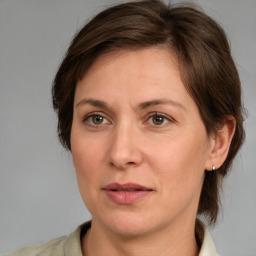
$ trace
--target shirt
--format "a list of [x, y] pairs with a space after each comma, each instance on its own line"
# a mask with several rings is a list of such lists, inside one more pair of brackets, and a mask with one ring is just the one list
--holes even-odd
[[[26, 247], [5, 255], [3, 256], [82, 256], [81, 243], [81, 237], [84, 236], [91, 226], [91, 222], [86, 222], [78, 227], [75, 231], [70, 234], [70, 235], [57, 238], [40, 245], [35, 245]], [[201, 248], [198, 256], [219, 256], [216, 251], [214, 243], [204, 223], [200, 221], [196, 221], [202, 230], [202, 238], [197, 239], [201, 242]]]

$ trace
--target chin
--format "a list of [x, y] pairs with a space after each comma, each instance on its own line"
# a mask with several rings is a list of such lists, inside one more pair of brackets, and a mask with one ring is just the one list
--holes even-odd
[[128, 237], [134, 237], [144, 235], [150, 232], [151, 231], [151, 227], [145, 223], [141, 223], [137, 221], [138, 222], [131, 222], [133, 223], [127, 222], [122, 222], [124, 223], [116, 222], [112, 223], [110, 227], [109, 227], [113, 233], [118, 234], [121, 236]]
[[154, 216], [148, 216], [144, 214], [132, 213], [127, 212], [123, 212], [121, 213], [112, 215], [100, 220], [100, 221], [105, 227], [107, 229], [112, 232], [121, 236], [128, 237], [132, 237], [137, 236], [144, 235], [151, 232], [155, 229], [154, 228], [159, 225], [153, 221], [157, 219], [152, 217]]

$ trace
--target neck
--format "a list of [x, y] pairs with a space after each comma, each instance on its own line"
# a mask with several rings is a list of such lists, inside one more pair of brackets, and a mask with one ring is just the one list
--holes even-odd
[[[156, 231], [141, 235], [128, 237], [117, 234], [98, 225], [97, 221], [92, 221], [92, 226], [90, 231], [83, 237], [82, 244], [83, 256], [100, 256], [108, 254], [114, 256], [152, 256], [150, 255], [167, 256], [181, 255], [186, 256], [197, 256], [199, 252], [199, 249], [196, 241], [194, 229], [195, 227], [195, 223], [191, 224], [187, 223], [182, 223], [182, 225], [172, 225]], [[182, 227], [182, 230], [179, 228]]]

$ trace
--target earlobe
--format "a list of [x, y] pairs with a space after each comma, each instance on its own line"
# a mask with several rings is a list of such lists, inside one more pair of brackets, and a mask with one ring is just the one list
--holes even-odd
[[209, 155], [209, 159], [207, 162], [206, 170], [213, 171], [211, 170], [216, 170], [220, 168], [226, 159], [228, 154], [231, 143], [235, 132], [236, 126], [236, 122], [234, 117], [232, 116], [227, 116], [224, 121], [222, 127], [217, 132], [212, 140], [210, 156]]

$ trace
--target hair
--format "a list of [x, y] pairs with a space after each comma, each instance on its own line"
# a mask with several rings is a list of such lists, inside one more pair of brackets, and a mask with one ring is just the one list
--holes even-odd
[[71, 150], [70, 137], [73, 115], [74, 96], [77, 82], [82, 79], [85, 74], [94, 62], [103, 55], [114, 51], [143, 49], [149, 47], [162, 47], [174, 53], [177, 57], [180, 68], [181, 77], [188, 92], [197, 105], [208, 135], [216, 133], [228, 116], [233, 116], [236, 121], [236, 127], [226, 160], [218, 170], [212, 171], [206, 171], [198, 208], [198, 213], [204, 216], [212, 226], [216, 222], [220, 203], [219, 194], [222, 178], [226, 176], [233, 160], [244, 140], [243, 117], [243, 109], [241, 99], [241, 88], [239, 76], [231, 54], [230, 46], [224, 31], [218, 24], [198, 7], [190, 4], [168, 5], [159, 0], [143, 0], [124, 3], [108, 8], [97, 15], [89, 22], [75, 35], [54, 79], [52, 91], [53, 106], [58, 115], [58, 133], [60, 141], [66, 149]]

